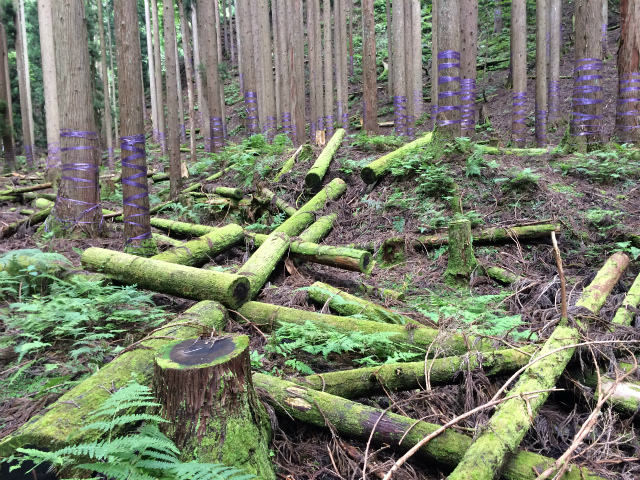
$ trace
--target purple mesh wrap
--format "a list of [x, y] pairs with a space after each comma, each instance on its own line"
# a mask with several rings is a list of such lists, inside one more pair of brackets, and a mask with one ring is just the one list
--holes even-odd
[[266, 134], [267, 140], [271, 141], [274, 138], [277, 126], [276, 116], [267, 116], [265, 128], [265, 132]]
[[[142, 192], [123, 198], [123, 205], [138, 209], [139, 213], [132, 214], [124, 217], [123, 223], [137, 227], [145, 228], [142, 224], [138, 223], [138, 217], [149, 216], [149, 208], [134, 202], [148, 196], [147, 170], [145, 144], [145, 135], [140, 135], [124, 136], [120, 138], [122, 152], [128, 151], [133, 153], [125, 158], [122, 154], [121, 164], [123, 168], [131, 168], [139, 172], [121, 179], [123, 184], [141, 189]], [[138, 247], [142, 245], [132, 243], [152, 238], [150, 230], [134, 237], [127, 237], [124, 246]], [[144, 159], [141, 165], [132, 162], [139, 159]], [[141, 179], [140, 183], [135, 180]]]
[[110, 170], [113, 170], [114, 168], [114, 149], [112, 148], [108, 148], [107, 151], [107, 164]]
[[221, 117], [215, 117], [210, 117], [210, 121], [211, 137], [212, 147], [217, 151], [222, 147], [223, 129], [223, 123]]
[[546, 133], [547, 111], [543, 110], [537, 110], [536, 113], [536, 130], [535, 128], [536, 138], [540, 141], [546, 141], [547, 136]]
[[548, 104], [549, 111], [548, 120], [551, 121], [558, 118], [559, 105], [560, 81], [549, 81], [548, 98], [549, 99]]
[[469, 130], [473, 131], [475, 128], [475, 97], [476, 83], [475, 79], [463, 79], [460, 81], [461, 87], [461, 121], [463, 130]]
[[48, 144], [48, 152], [47, 163], [46, 168], [55, 168], [60, 166], [60, 155], [59, 157], [60, 149], [60, 143], [56, 142]]
[[[446, 51], [439, 52], [437, 58], [440, 60], [452, 59], [453, 61], [438, 64], [438, 72], [451, 68], [460, 68], [460, 53], [452, 50], [444, 50]], [[438, 95], [438, 107], [437, 114], [448, 111], [461, 111], [461, 106], [441, 106], [441, 100], [452, 97], [459, 96], [462, 92], [451, 90], [441, 90]], [[454, 72], [454, 76], [439, 75], [438, 80], [438, 86], [442, 85], [446, 83], [455, 82], [460, 82], [460, 76], [456, 76]], [[461, 123], [461, 118], [455, 119], [456, 118], [450, 120], [444, 119], [438, 120], [438, 126], [444, 126], [454, 124]], [[455, 89], [456, 85], [453, 86]]]
[[[573, 136], [597, 135], [602, 132], [602, 127], [598, 121], [602, 119], [602, 115], [594, 115], [576, 111], [576, 107], [594, 105], [603, 103], [603, 98], [598, 98], [594, 99], [582, 97], [581, 95], [592, 94], [600, 94], [603, 90], [602, 86], [597, 85], [578, 85], [579, 82], [586, 82], [593, 81], [597, 82], [603, 78], [602, 76], [597, 74], [581, 75], [580, 72], [585, 71], [601, 71], [603, 65], [601, 59], [589, 58], [585, 58], [576, 61], [576, 66], [574, 70], [574, 85], [572, 106], [573, 107], [571, 124], [575, 127]], [[586, 143], [601, 143], [601, 139], [595, 141]]]
[[180, 125], [181, 137], [181, 141], [182, 143], [186, 143], [187, 142], [186, 127], [184, 123]]
[[246, 91], [244, 95], [247, 117], [247, 128], [250, 132], [254, 132], [258, 127], [258, 119], [257, 94], [254, 92], [250, 92]]
[[31, 145], [24, 145], [26, 163], [29, 167], [33, 165], [33, 150]]
[[[625, 74], [620, 77], [619, 88], [619, 95], [620, 97], [617, 102], [618, 106], [618, 111], [617, 116], [620, 117], [629, 116], [636, 117], [640, 115], [640, 109], [635, 109], [624, 111], [622, 107], [624, 105], [630, 103], [640, 102], [640, 98], [621, 98], [621, 94], [632, 92], [640, 92], [640, 72], [634, 72], [636, 73]], [[625, 131], [634, 130], [632, 129], [640, 128], [640, 125], [627, 126], [623, 125], [619, 127]]]
[[[526, 117], [526, 108], [525, 108], [527, 97], [527, 92], [515, 92], [513, 95], [513, 111], [512, 130], [513, 140], [516, 142], [524, 142], [526, 139], [525, 133], [526, 129], [525, 121]], [[513, 126], [517, 124], [518, 128], [516, 130]], [[516, 118], [517, 115], [521, 118]]]
[[333, 115], [329, 115], [325, 117], [326, 133], [326, 135], [331, 136], [334, 134], [334, 117]]
[[291, 114], [287, 112], [282, 112], [281, 116], [282, 120], [281, 119], [282, 128], [284, 133], [291, 138], [292, 131]]
[[394, 128], [396, 135], [401, 136], [406, 134], [405, 128], [406, 126], [406, 96], [399, 95], [393, 97], [394, 105]]

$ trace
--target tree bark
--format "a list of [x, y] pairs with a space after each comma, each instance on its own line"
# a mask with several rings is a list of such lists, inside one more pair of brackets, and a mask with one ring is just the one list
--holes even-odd
[[512, 143], [517, 147], [523, 147], [526, 141], [526, 127], [525, 123], [526, 115], [527, 86], [526, 63], [526, 9], [525, 0], [513, 0], [511, 4], [511, 27], [512, 57], [511, 61], [513, 81], [513, 106], [511, 135]]
[[431, 35], [432, 39], [431, 58], [431, 121], [433, 129], [435, 131], [438, 109], [438, 97], [439, 93], [438, 78], [438, 27], [438, 3], [442, 0], [432, 0], [432, 20]]
[[547, 146], [547, 116], [548, 112], [547, 85], [547, 31], [548, 5], [551, 0], [536, 0], [536, 21], [537, 25], [536, 36], [536, 66], [535, 129], [536, 143], [537, 147], [541, 148]]
[[635, 280], [633, 284], [628, 291], [622, 304], [618, 309], [615, 316], [612, 320], [612, 324], [631, 326], [635, 315], [634, 311], [640, 303], [640, 274]]
[[[317, 130], [322, 131], [324, 130], [324, 94], [323, 75], [322, 46], [322, 21], [320, 4], [320, 0], [313, 0], [314, 10], [314, 21], [315, 41], [316, 45], [315, 52], [315, 59], [317, 80], [316, 97], [316, 122]], [[314, 137], [311, 141], [315, 141]]]
[[18, 77], [20, 105], [22, 124], [23, 145], [25, 154], [27, 170], [34, 169], [33, 142], [33, 120], [30, 109], [31, 99], [30, 89], [29, 68], [25, 42], [26, 36], [22, 32], [24, 27], [23, 6], [23, 0], [20, 0], [16, 14], [16, 35], [15, 39], [16, 57], [16, 62]]
[[599, 149], [603, 141], [602, 132], [603, 99], [602, 74], [602, 45], [600, 28], [602, 11], [600, 3], [595, 1], [577, 0], [575, 6], [575, 41], [574, 54], [575, 60], [574, 73], [573, 109], [570, 130], [572, 147], [584, 152]]
[[414, 69], [413, 62], [415, 45], [412, 45], [413, 31], [414, 27], [419, 28], [417, 24], [419, 19], [412, 19], [412, 9], [411, 0], [406, 0], [404, 8], [404, 48], [405, 56], [404, 60], [405, 72], [405, 88], [406, 96], [405, 109], [405, 133], [409, 139], [415, 138], [415, 122], [413, 98], [413, 83]]
[[104, 116], [103, 116], [106, 134], [108, 155], [107, 160], [109, 171], [114, 172], [114, 166], [113, 135], [111, 120], [111, 111], [109, 97], [109, 83], [106, 58], [106, 49], [104, 29], [102, 0], [97, 0], [98, 8], [98, 25], [100, 41], [101, 64], [102, 80], [104, 99]]
[[111, 98], [112, 104], [111, 109], [114, 113], [113, 122], [115, 133], [115, 137], [118, 138], [120, 137], [119, 130], [119, 113], [117, 109], [116, 92], [116, 71], [114, 67], [114, 57], [111, 34], [111, 28], [109, 19], [109, 15], [107, 15], [105, 20], [107, 25], [107, 41], [110, 61], [111, 75]]
[[206, 75], [202, 68], [200, 42], [198, 28], [196, 3], [191, 4], [193, 42], [194, 58], [194, 65], [196, 80], [196, 88], [198, 97], [197, 102], [202, 124], [202, 129], [204, 140], [205, 152], [212, 152], [210, 119], [209, 112], [209, 107], [207, 97], [207, 90]]
[[422, 21], [421, 4], [420, 0], [411, 0], [412, 17], [413, 19], [411, 39], [410, 44], [413, 57], [413, 74], [411, 82], [411, 91], [413, 98], [413, 102], [414, 116], [417, 121], [424, 112], [422, 72]]
[[495, 0], [494, 17], [493, 35], [498, 34], [502, 31], [503, 27], [503, 22], [502, 9], [500, 4], [501, 0]]
[[263, 131], [270, 142], [276, 134], [276, 117], [275, 92], [272, 57], [271, 36], [269, 21], [269, 10], [267, 0], [258, 0], [257, 5], [258, 34], [260, 47], [263, 90], [263, 97], [265, 121]]
[[316, 51], [318, 47], [318, 42], [315, 37], [316, 33], [315, 28], [315, 6], [316, 0], [307, 0], [307, 11], [306, 15], [307, 25], [307, 41], [308, 57], [309, 79], [310, 113], [310, 142], [314, 144], [316, 136], [316, 122], [318, 107], [317, 108], [318, 70], [316, 60]]
[[563, 116], [560, 112], [560, 100], [559, 96], [560, 88], [560, 55], [561, 33], [561, 0], [548, 0], [549, 9], [549, 29], [548, 33], [549, 39], [549, 59], [548, 66], [549, 70], [548, 75], [549, 80], [548, 91], [548, 125], [557, 126], [560, 120]]
[[[234, 39], [234, 15], [231, 14], [231, 9], [233, 4], [234, 4], [233, 0], [229, 0], [229, 17], [230, 49], [231, 61], [234, 65], [236, 62], [236, 43]], [[235, 6], [234, 8], [234, 14], [235, 12]]]
[[15, 169], [15, 157], [13, 133], [13, 128], [10, 93], [8, 95], [10, 82], [8, 69], [5, 67], [9, 64], [7, 60], [8, 56], [5, 26], [0, 23], [0, 114], [2, 118], [2, 130], [0, 134], [2, 138], [4, 162], [3, 172], [9, 172]]
[[194, 461], [216, 463], [221, 462], [268, 480], [276, 479], [269, 456], [269, 445], [271, 434], [269, 418], [253, 387], [248, 336], [225, 335], [171, 342], [160, 350], [155, 359], [153, 384], [156, 398], [162, 406], [160, 414], [167, 422], [160, 425], [163, 432], [172, 439], [181, 452], [180, 457], [183, 462]]
[[475, 132], [475, 108], [476, 86], [477, 58], [478, 51], [477, 44], [478, 32], [478, 0], [461, 0], [461, 95], [461, 134], [465, 137], [472, 137]]
[[405, 74], [406, 74], [404, 26], [405, 21], [404, 14], [404, 1], [393, 1], [392, 6], [393, 51], [393, 69], [389, 72], [393, 77], [394, 126], [394, 131], [396, 135], [406, 135], [406, 83]]
[[386, 25], [387, 41], [388, 63], [388, 78], [387, 93], [390, 98], [394, 95], [393, 81], [394, 79], [393, 70], [394, 72], [393, 57], [393, 40], [392, 9], [390, 2], [390, 0], [386, 0], [385, 4], [386, 10]]
[[91, 92], [90, 64], [85, 17], [84, 2], [80, 0], [54, 0], [51, 7], [54, 14], [54, 31], [57, 80], [60, 115], [62, 178], [52, 215], [48, 218], [46, 226], [57, 236], [81, 235], [94, 236], [101, 230], [102, 214], [100, 205], [98, 176], [100, 159]]
[[210, 233], [214, 233], [219, 229], [206, 225], [194, 224], [153, 217], [150, 222], [152, 226], [161, 230], [167, 231], [169, 235], [181, 237], [185, 237], [189, 236], [194, 237], [200, 237]]
[[242, 62], [244, 94], [246, 113], [246, 129], [250, 136], [258, 132], [258, 102], [256, 86], [255, 63], [253, 41], [253, 31], [251, 23], [251, 12], [249, 0], [236, 0], [238, 11], [240, 27], [242, 38]]
[[164, 105], [162, 68], [160, 46], [159, 21], [157, 4], [158, 0], [148, 0], [151, 1], [153, 22], [154, 52], [155, 81], [157, 109], [157, 136], [163, 154], [167, 152], [165, 124], [165, 120]]
[[[347, 32], [347, 22], [346, 18], [347, 14], [347, 9], [346, 2], [350, 0], [338, 0], [340, 7], [340, 20], [339, 24], [340, 32], [340, 43], [336, 42], [336, 46], [338, 47], [340, 62], [340, 83], [341, 97], [339, 94], [339, 100], [342, 106], [342, 113], [340, 117], [340, 121], [343, 129], [348, 130], [348, 58], [347, 49], [348, 45]], [[340, 104], [338, 109], [340, 110]]]
[[378, 108], [377, 91], [376, 50], [375, 31], [374, 4], [374, 0], [362, 0], [362, 26], [363, 46], [362, 59], [363, 81], [363, 127], [366, 132], [371, 135], [378, 135], [378, 130], [377, 114]]
[[180, 59], [177, 38], [177, 31], [174, 44], [176, 65], [176, 85], [177, 89], [178, 111], [179, 140], [181, 144], [186, 142], [186, 127], [184, 121], [185, 115], [182, 83], [181, 78]]
[[473, 253], [473, 247], [470, 220], [464, 219], [450, 222], [448, 232], [448, 249], [449, 255], [447, 269], [445, 273], [445, 282], [452, 285], [468, 285], [471, 275], [477, 267], [478, 263]]
[[224, 42], [223, 41], [224, 52], [229, 59], [230, 53], [230, 49], [229, 32], [227, 24], [227, 0], [222, 0], [222, 23]]
[[459, 137], [461, 132], [460, 85], [460, 5], [459, 0], [438, 0], [438, 59], [438, 76], [439, 92], [438, 97], [437, 132], [445, 138]]
[[[51, 0], [38, 0], [38, 13], [43, 81], [43, 89], [45, 104], [47, 143], [48, 156], [46, 168], [49, 179], [59, 171], [60, 161], [60, 134], [55, 59], [55, 51], [53, 41], [53, 24], [51, 8]], [[0, 93], [3, 88], [0, 84]]]
[[601, 0], [601, 13], [602, 11], [601, 20], [601, 24], [602, 54], [602, 59], [606, 60], [608, 55], [607, 48], [607, 39], [608, 17], [608, 0]]
[[307, 186], [312, 188], [320, 185], [337, 150], [339, 149], [346, 132], [343, 128], [339, 128], [332, 137], [318, 157], [311, 168], [305, 176], [305, 183]]
[[182, 41], [185, 63], [186, 79], [188, 99], [189, 117], [189, 126], [190, 132], [189, 136], [190, 152], [190, 161], [195, 161], [197, 157], [196, 152], [196, 139], [195, 112], [193, 80], [192, 57], [190, 49], [190, 37], [189, 26], [185, 16], [184, 7], [183, 2], [178, 2]]
[[248, 278], [250, 285], [249, 299], [255, 298], [262, 287], [266, 282], [278, 263], [289, 249], [290, 245], [290, 240], [288, 235], [283, 232], [273, 231], [264, 241], [261, 245], [251, 256], [238, 271], [238, 275]]
[[636, 144], [640, 144], [640, 6], [639, 2], [631, 0], [621, 0], [620, 8], [621, 18], [621, 33], [617, 64], [619, 76], [618, 102], [616, 122], [616, 132], [622, 141]]
[[[135, 3], [125, 0], [115, 0], [114, 9], [114, 18], [117, 61], [119, 68], [118, 77], [120, 124], [122, 134], [121, 143], [121, 151], [125, 252], [143, 256], [151, 256], [158, 252], [151, 234], [145, 141], [144, 114], [139, 92], [143, 90], [142, 81], [142, 65], [138, 25], [129, 20], [137, 17], [137, 7]], [[106, 61], [103, 56], [105, 69], [106, 71]]]
[[325, 96], [324, 100], [325, 104], [325, 127], [327, 136], [332, 136], [334, 133], [334, 98], [332, 48], [331, 0], [324, 0], [323, 5], [323, 22], [324, 58], [324, 84]]
[[157, 114], [158, 104], [156, 99], [156, 95], [154, 59], [152, 37], [151, 15], [150, 11], [149, 0], [144, 0], [146, 36], [147, 44], [147, 57], [149, 73], [149, 78], [152, 118], [152, 138], [154, 142], [158, 142], [158, 137], [157, 133], [158, 129], [158, 123]]
[[205, 270], [148, 259], [104, 249], [92, 247], [84, 251], [81, 259], [83, 267], [106, 274], [109, 278], [124, 284], [135, 284], [141, 288], [195, 300], [216, 300], [232, 309], [241, 305], [247, 300], [249, 292], [249, 282], [246, 277], [229, 273]]
[[299, 145], [305, 143], [306, 133], [306, 102], [305, 87], [304, 58], [304, 42], [303, 5], [302, 0], [288, 0], [291, 4], [291, 10], [292, 18], [290, 30], [293, 53], [292, 61], [293, 59], [292, 71], [295, 72], [292, 78], [291, 91], [293, 96], [292, 109], [295, 113], [295, 126], [294, 131], [296, 140], [293, 145]]

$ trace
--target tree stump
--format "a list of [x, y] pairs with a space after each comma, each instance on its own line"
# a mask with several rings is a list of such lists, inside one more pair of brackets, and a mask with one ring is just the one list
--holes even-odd
[[449, 253], [448, 264], [445, 274], [445, 282], [452, 285], [468, 284], [472, 273], [478, 265], [473, 253], [471, 231], [471, 225], [468, 219], [453, 220], [449, 225], [448, 232], [448, 249]]
[[270, 421], [253, 387], [247, 336], [220, 336], [172, 342], [159, 351], [155, 362], [154, 385], [156, 397], [161, 405], [161, 416], [170, 422], [162, 425], [163, 430], [175, 443], [181, 451], [182, 461], [220, 462], [269, 480], [276, 478], [269, 457]]

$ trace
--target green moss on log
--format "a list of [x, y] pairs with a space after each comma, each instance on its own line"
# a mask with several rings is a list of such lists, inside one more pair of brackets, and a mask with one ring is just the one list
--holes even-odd
[[364, 182], [371, 185], [384, 176], [389, 170], [393, 162], [397, 159], [403, 158], [413, 150], [424, 146], [428, 144], [432, 141], [433, 135], [431, 131], [425, 135], [409, 143], [398, 149], [383, 156], [364, 167], [361, 172], [361, 177]]
[[337, 221], [337, 214], [333, 213], [319, 218], [299, 235], [299, 238], [305, 242], [318, 243], [328, 236]]
[[629, 264], [629, 257], [622, 252], [617, 252], [609, 258], [602, 268], [598, 272], [591, 284], [583, 292], [576, 304], [577, 307], [583, 307], [593, 312], [599, 311], [602, 307], [607, 297], [617, 282], [623, 272]]
[[490, 267], [486, 267], [485, 270], [486, 274], [491, 278], [499, 282], [509, 285], [515, 283], [524, 277], [519, 276], [500, 267], [494, 266]]
[[250, 288], [249, 282], [245, 277], [229, 273], [206, 270], [149, 259], [99, 248], [93, 247], [85, 250], [81, 258], [82, 265], [89, 270], [103, 273], [113, 280], [129, 285], [134, 284], [141, 288], [195, 300], [215, 300], [231, 308], [236, 308], [247, 300]]
[[637, 308], [640, 303], [640, 275], [636, 277], [636, 278], [633, 284], [627, 293], [624, 301], [617, 311], [615, 316], [612, 321], [613, 324], [630, 326], [634, 317], [633, 309]]
[[0, 238], [6, 238], [15, 234], [22, 225], [30, 226], [39, 224], [45, 221], [51, 213], [52, 209], [51, 207], [44, 210], [35, 213], [27, 218], [19, 220], [10, 224], [3, 226], [0, 230]]
[[5, 457], [13, 453], [15, 449], [27, 445], [31, 445], [43, 448], [57, 449], [69, 444], [88, 442], [98, 439], [99, 433], [95, 430], [83, 430], [90, 412], [95, 411], [110, 395], [108, 390], [112, 385], [120, 389], [135, 373], [138, 383], [149, 384], [153, 375], [153, 358], [157, 350], [172, 340], [156, 337], [172, 337], [178, 339], [186, 339], [199, 335], [203, 328], [213, 328], [219, 331], [225, 327], [227, 319], [226, 310], [218, 303], [211, 301], [203, 301], [193, 306], [168, 326], [156, 332], [147, 340], [142, 343], [144, 347], [126, 352], [66, 393], [56, 402], [46, 408], [10, 435], [0, 441], [0, 456]]
[[338, 128], [324, 148], [305, 177], [305, 182], [308, 187], [316, 187], [320, 185], [336, 152], [339, 148], [342, 140], [344, 138], [346, 131], [342, 128]]
[[331, 310], [339, 315], [346, 316], [361, 315], [372, 321], [400, 325], [412, 324], [420, 326], [419, 322], [409, 318], [366, 300], [357, 297], [332, 286], [321, 282], [316, 282], [308, 288], [309, 297], [315, 302], [321, 305], [328, 305]]
[[247, 278], [250, 284], [250, 288], [249, 299], [255, 298], [259, 291], [266, 282], [278, 263], [289, 249], [291, 243], [288, 234], [281, 232], [274, 232], [266, 238], [262, 244], [253, 254], [245, 264], [239, 269], [238, 274]]
[[313, 150], [311, 146], [307, 144], [300, 146], [298, 150], [284, 163], [279, 173], [274, 179], [275, 182], [278, 182], [282, 176], [290, 172], [295, 164], [297, 158], [301, 162], [305, 162], [311, 158], [313, 154]]
[[469, 219], [460, 219], [462, 220], [453, 221], [449, 224], [448, 235], [449, 240], [448, 247], [448, 260], [447, 269], [445, 272], [445, 282], [451, 285], [468, 285], [471, 275], [478, 265], [478, 263], [474, 256], [471, 235], [471, 225]]
[[[268, 394], [267, 402], [281, 415], [322, 428], [329, 423], [342, 435], [361, 439], [367, 441], [375, 427], [373, 442], [380, 445], [389, 445], [393, 448], [402, 451], [407, 450], [424, 438], [437, 430], [440, 426], [370, 407], [332, 395], [307, 388], [270, 376], [254, 373], [253, 377], [255, 386], [265, 390]], [[456, 465], [465, 453], [472, 441], [470, 437], [449, 429], [418, 450], [417, 454], [423, 461], [434, 462], [451, 467]], [[502, 478], [509, 480], [535, 480], [538, 471], [542, 471], [554, 463], [554, 459], [526, 452], [518, 452], [516, 448], [513, 454], [506, 463], [501, 473]], [[587, 469], [571, 466], [562, 480], [594, 480], [598, 477]]]
[[200, 237], [215, 232], [216, 228], [210, 226], [187, 223], [152, 217], [151, 220], [151, 226], [168, 232], [170, 235], [173, 234], [180, 237], [186, 237], [190, 236], [195, 237]]
[[294, 215], [297, 211], [297, 209], [280, 198], [272, 191], [265, 187], [260, 188], [260, 194], [270, 201], [271, 203], [275, 204], [278, 209], [283, 212], [290, 217]]
[[199, 267], [207, 263], [210, 259], [219, 254], [242, 242], [244, 238], [243, 230], [239, 225], [233, 224], [229, 224], [203, 236], [185, 243], [177, 247], [154, 256], [152, 259], [170, 263], [190, 266], [195, 267]]

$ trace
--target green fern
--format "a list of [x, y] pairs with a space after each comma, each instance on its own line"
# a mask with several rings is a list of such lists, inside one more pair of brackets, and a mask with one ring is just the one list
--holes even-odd
[[[124, 387], [113, 394], [95, 411], [90, 414], [90, 418], [94, 421], [82, 428], [99, 430], [105, 434], [106, 438], [88, 443], [68, 446], [53, 452], [46, 452], [36, 449], [20, 448], [16, 450], [22, 455], [12, 456], [2, 461], [9, 463], [14, 462], [9, 471], [20, 468], [24, 462], [34, 462], [33, 471], [39, 464], [48, 463], [58, 471], [78, 473], [84, 478], [83, 472], [97, 473], [114, 480], [248, 480], [256, 477], [236, 468], [220, 464], [190, 462], [184, 463], [179, 460], [180, 452], [173, 442], [159, 430], [158, 424], [166, 421], [159, 417], [146, 413], [135, 414], [129, 413], [137, 409], [158, 407], [150, 388], [139, 384], [131, 379]], [[114, 436], [116, 430], [132, 432], [122, 436]], [[141, 425], [137, 430], [131, 431], [137, 425]]]

